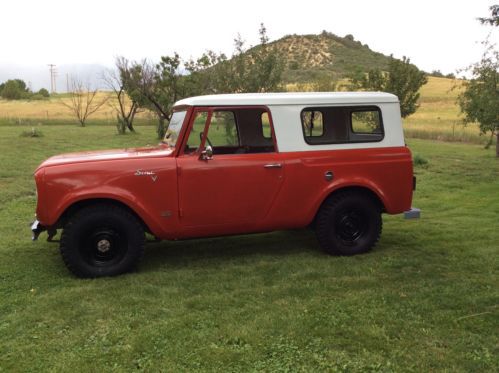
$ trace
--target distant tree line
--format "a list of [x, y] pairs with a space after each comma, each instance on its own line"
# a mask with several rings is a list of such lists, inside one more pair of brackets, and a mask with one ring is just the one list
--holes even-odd
[[430, 76], [442, 78], [454, 79], [456, 78], [455, 74], [452, 73], [444, 74], [439, 70], [434, 70], [430, 73], [427, 74]]
[[44, 88], [42, 88], [37, 92], [32, 92], [24, 81], [20, 79], [12, 79], [0, 84], [0, 97], [9, 100], [38, 100], [48, 98], [50, 95], [48, 91]]

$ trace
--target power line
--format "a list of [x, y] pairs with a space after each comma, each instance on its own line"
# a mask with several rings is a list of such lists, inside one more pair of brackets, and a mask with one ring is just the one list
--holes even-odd
[[51, 85], [51, 93], [56, 93], [56, 82], [57, 70], [55, 69], [56, 65], [54, 64], [48, 64], [50, 73]]

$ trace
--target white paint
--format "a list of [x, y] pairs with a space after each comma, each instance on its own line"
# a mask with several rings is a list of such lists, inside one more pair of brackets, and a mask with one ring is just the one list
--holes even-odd
[[381, 92], [290, 92], [288, 93], [250, 93], [228, 94], [197, 96], [178, 101], [175, 106], [183, 105], [198, 106], [222, 106], [226, 105], [230, 106], [239, 105], [263, 105], [267, 106], [276, 105], [291, 105], [298, 104], [309, 105], [334, 104], [371, 104], [383, 102], [399, 103], [398, 98], [393, 94]]

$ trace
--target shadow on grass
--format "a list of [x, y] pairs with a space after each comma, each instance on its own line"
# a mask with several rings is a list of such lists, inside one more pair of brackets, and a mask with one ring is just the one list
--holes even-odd
[[201, 262], [205, 265], [218, 264], [222, 261], [229, 262], [242, 262], [252, 258], [264, 256], [288, 256], [305, 253], [323, 255], [318, 246], [314, 233], [306, 229], [301, 230], [283, 231], [276, 232], [200, 239], [180, 241], [163, 241], [147, 244], [141, 268], [149, 270], [166, 265], [177, 267], [195, 266]]

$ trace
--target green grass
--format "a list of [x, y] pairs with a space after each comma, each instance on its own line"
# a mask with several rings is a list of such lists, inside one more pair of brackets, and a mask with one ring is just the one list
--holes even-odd
[[373, 253], [355, 257], [329, 257], [320, 252], [313, 233], [307, 230], [178, 242], [149, 243], [139, 271], [125, 276], [93, 280], [76, 279], [64, 268], [56, 243], [30, 242], [28, 222], [34, 217], [35, 197], [32, 173], [37, 164], [50, 155], [66, 151], [150, 144], [156, 143], [154, 127], [141, 127], [136, 135], [119, 136], [111, 126], [41, 126], [44, 136], [35, 138], [19, 136], [28, 127], [0, 126], [0, 365], [0, 371], [189, 371], [193, 370], [212, 371], [418, 371], [481, 372], [498, 370], [499, 324], [499, 162], [492, 151], [478, 146], [409, 139], [413, 153], [428, 162], [416, 169], [418, 184], [414, 205], [423, 209], [421, 221], [405, 221], [399, 216], [385, 216], [382, 239]]

